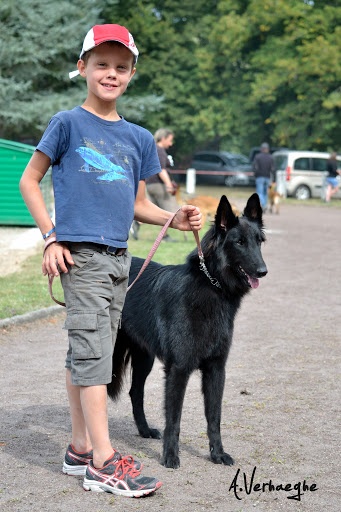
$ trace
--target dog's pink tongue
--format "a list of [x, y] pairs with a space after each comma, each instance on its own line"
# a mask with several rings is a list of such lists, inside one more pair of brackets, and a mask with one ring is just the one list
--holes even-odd
[[250, 277], [251, 276], [248, 276], [248, 280], [252, 288], [254, 289], [258, 288], [259, 284], [259, 279]]

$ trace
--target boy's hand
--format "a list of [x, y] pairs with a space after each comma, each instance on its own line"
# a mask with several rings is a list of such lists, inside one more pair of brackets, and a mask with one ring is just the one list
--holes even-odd
[[199, 208], [195, 206], [191, 205], [183, 205], [177, 213], [174, 218], [170, 226], [170, 227], [184, 231], [191, 231], [189, 230], [199, 231], [202, 226], [202, 215]]
[[75, 264], [69, 250], [66, 246], [61, 243], [54, 242], [46, 248], [43, 257], [42, 269], [43, 275], [48, 275], [59, 276], [58, 266], [61, 272], [67, 273], [68, 271], [65, 261], [71, 265]]

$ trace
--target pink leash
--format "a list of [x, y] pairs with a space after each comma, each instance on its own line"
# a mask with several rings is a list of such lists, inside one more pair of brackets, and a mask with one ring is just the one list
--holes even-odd
[[[152, 259], [164, 236], [169, 226], [173, 220], [175, 216], [181, 209], [180, 207], [168, 220], [162, 228], [153, 245], [150, 251], [139, 272], [133, 282], [128, 286], [127, 291], [128, 292], [140, 277]], [[49, 292], [51, 297], [53, 301], [60, 305], [65, 307], [65, 303], [58, 300], [54, 297], [52, 287], [54, 277], [53, 275], [48, 277]], [[203, 260], [203, 255], [200, 243], [199, 236], [197, 231], [193, 231], [194, 236], [197, 244], [199, 257], [202, 262]]]
[[[161, 230], [154, 243], [150, 251], [139, 272], [133, 282], [128, 286], [127, 291], [128, 292], [140, 277], [152, 259], [164, 236], [169, 226], [173, 220], [175, 216], [181, 209], [180, 207], [168, 220], [165, 224]], [[193, 233], [197, 242], [198, 247], [199, 257], [203, 256], [200, 244], [198, 233], [197, 231], [193, 231]]]
[[55, 298], [53, 294], [52, 285], [54, 277], [53, 275], [49, 275], [48, 278], [48, 283], [50, 296], [54, 302], [64, 307], [67, 305], [65, 303], [60, 301]]

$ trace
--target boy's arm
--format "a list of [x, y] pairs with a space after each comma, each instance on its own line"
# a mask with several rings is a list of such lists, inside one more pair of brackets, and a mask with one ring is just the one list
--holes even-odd
[[42, 233], [47, 233], [54, 226], [47, 210], [39, 184], [49, 168], [51, 163], [49, 157], [40, 151], [35, 151], [30, 160], [21, 178], [19, 185], [22, 196], [31, 214]]
[[[147, 199], [146, 192], [146, 186], [145, 181], [141, 180], [139, 184], [138, 190], [135, 202], [135, 219], [141, 222], [156, 225], [164, 225], [173, 214], [160, 208]], [[174, 218], [170, 226], [173, 228], [185, 231], [195, 230], [197, 231], [201, 229], [202, 216], [199, 208], [191, 205], [183, 205]]]
[[[39, 184], [49, 168], [51, 163], [49, 157], [40, 151], [36, 151], [32, 156], [20, 180], [19, 187], [24, 200], [30, 212], [42, 234], [47, 233], [54, 227], [46, 206], [44, 200]], [[65, 264], [65, 260], [72, 265], [73, 261], [69, 251], [65, 245], [57, 243], [52, 243], [46, 248], [43, 258], [42, 270], [44, 275], [48, 274], [58, 276], [59, 274], [57, 267], [59, 265], [62, 272], [67, 272], [67, 268]], [[45, 239], [46, 241], [55, 236], [54, 233]]]

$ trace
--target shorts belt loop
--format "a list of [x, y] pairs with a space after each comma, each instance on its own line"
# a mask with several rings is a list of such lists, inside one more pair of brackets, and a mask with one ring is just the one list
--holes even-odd
[[126, 250], [126, 248], [119, 248], [111, 246], [107, 246], [106, 248], [106, 252], [109, 254], [117, 256], [121, 256], [121, 255], [125, 254]]

